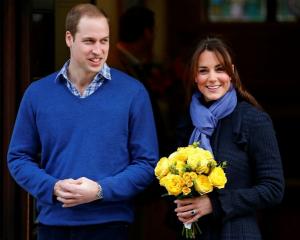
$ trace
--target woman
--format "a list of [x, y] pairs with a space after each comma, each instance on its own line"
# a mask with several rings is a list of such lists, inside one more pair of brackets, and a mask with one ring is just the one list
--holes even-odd
[[263, 111], [253, 96], [244, 89], [232, 60], [229, 48], [218, 38], [209, 38], [200, 42], [192, 58], [190, 76], [191, 86], [194, 85], [194, 93], [191, 97], [190, 110], [190, 115], [192, 127], [187, 135], [191, 137], [189, 143], [200, 141], [201, 147], [211, 151], [217, 161], [227, 161], [227, 166], [225, 170], [228, 181], [224, 189], [214, 190], [211, 194], [175, 201], [177, 205], [175, 211], [179, 220], [183, 223], [197, 222], [203, 233], [197, 235], [197, 239], [216, 239], [220, 240], [245, 239], [262, 239], [257, 223], [255, 214], [258, 209], [268, 208], [277, 204], [282, 200], [284, 189], [284, 181], [280, 155], [274, 131], [270, 117]]

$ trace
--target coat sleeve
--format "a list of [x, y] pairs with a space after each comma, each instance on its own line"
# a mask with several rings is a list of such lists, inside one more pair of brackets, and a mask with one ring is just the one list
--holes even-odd
[[[255, 117], [253, 117], [249, 123], [243, 124], [243, 128], [247, 126], [247, 148], [248, 158], [253, 168], [251, 179], [252, 179], [252, 186], [232, 189], [226, 189], [218, 191], [218, 201], [213, 201], [214, 207], [218, 212], [219, 216], [222, 213], [224, 220], [253, 213], [257, 210], [260, 209], [271, 207], [281, 202], [284, 191], [284, 179], [280, 155], [276, 137], [271, 120], [267, 114], [263, 112], [258, 112]], [[216, 205], [220, 204], [221, 208]], [[239, 179], [235, 179], [235, 181], [239, 181]]]
[[129, 131], [128, 146], [131, 159], [131, 163], [121, 172], [116, 175], [100, 179], [99, 182], [103, 189], [103, 194], [104, 196], [103, 201], [117, 201], [128, 200], [146, 188], [154, 179], [154, 168], [158, 159], [158, 146], [154, 120], [150, 100], [146, 91], [142, 86], [133, 98], [129, 114]]

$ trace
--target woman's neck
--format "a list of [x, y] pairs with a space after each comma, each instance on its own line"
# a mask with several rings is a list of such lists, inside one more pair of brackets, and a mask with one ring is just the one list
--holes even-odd
[[202, 97], [204, 96], [200, 96], [199, 99], [199, 100], [202, 104], [204, 106], [207, 108], [208, 108], [216, 101], [207, 101]]

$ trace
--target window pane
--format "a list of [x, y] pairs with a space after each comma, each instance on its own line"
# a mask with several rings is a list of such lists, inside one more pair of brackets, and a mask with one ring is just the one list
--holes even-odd
[[277, 10], [277, 16], [276, 16], [278, 21], [296, 21], [296, 17], [294, 16], [293, 11], [295, 12], [298, 5], [298, 12], [300, 9], [300, 4], [296, 2], [298, 1], [296, 0], [277, 0], [278, 5]]
[[258, 22], [265, 21], [266, 17], [266, 0], [209, 0], [209, 17], [210, 21], [251, 21]]

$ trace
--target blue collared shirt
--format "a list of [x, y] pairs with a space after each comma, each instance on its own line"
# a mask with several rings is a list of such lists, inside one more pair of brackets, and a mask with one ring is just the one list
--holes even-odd
[[70, 79], [68, 78], [67, 71], [69, 64], [70, 60], [68, 60], [59, 72], [55, 79], [55, 81], [59, 81], [59, 79], [63, 79], [65, 80], [65, 84], [72, 94], [80, 98], [85, 98], [89, 96], [95, 92], [103, 83], [105, 79], [110, 80], [111, 80], [111, 77], [110, 70], [109, 66], [105, 63], [101, 69], [96, 75], [92, 81], [84, 91], [82, 95], [80, 93]]

